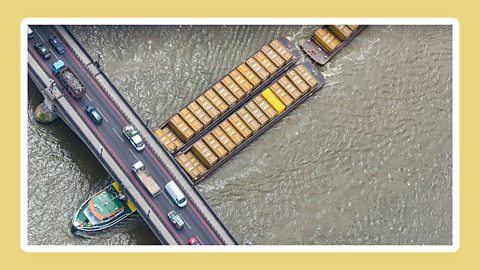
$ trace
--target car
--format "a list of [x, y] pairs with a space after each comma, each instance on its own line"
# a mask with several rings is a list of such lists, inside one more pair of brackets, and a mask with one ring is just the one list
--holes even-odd
[[172, 210], [167, 214], [167, 215], [170, 220], [175, 226], [178, 230], [183, 228], [184, 224], [185, 223], [181, 217], [176, 211]]
[[35, 33], [31, 28], [30, 26], [26, 26], [28, 27], [27, 30], [28, 37], [29, 39], [34, 37]]
[[202, 245], [200, 241], [195, 237], [191, 237], [188, 241], [188, 245]]
[[103, 121], [103, 118], [95, 107], [89, 105], [89, 106], [86, 107], [85, 111], [88, 115], [93, 121], [96, 125], [100, 125]]
[[65, 49], [63, 45], [58, 39], [56, 36], [53, 35], [49, 37], [49, 40], [51, 44], [55, 49], [58, 53], [63, 55], [65, 53]]
[[39, 42], [40, 43], [35, 43], [34, 46], [39, 55], [42, 56], [43, 59], [46, 60], [50, 59], [51, 55], [49, 50], [47, 48], [43, 43]]

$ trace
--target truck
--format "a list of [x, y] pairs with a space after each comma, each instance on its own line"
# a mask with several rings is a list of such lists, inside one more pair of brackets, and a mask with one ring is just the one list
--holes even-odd
[[86, 87], [73, 70], [68, 66], [66, 66], [63, 60], [58, 60], [53, 63], [53, 71], [60, 81], [63, 86], [70, 94], [70, 95], [76, 99], [80, 99], [86, 92]]
[[155, 179], [151, 176], [150, 172], [145, 168], [144, 164], [140, 161], [138, 161], [132, 166], [132, 170], [135, 174], [138, 180], [139, 180], [154, 198], [157, 195], [161, 192], [161, 190], [160, 186], [156, 183]]
[[141, 151], [145, 148], [145, 144], [138, 131], [131, 125], [127, 125], [122, 129], [124, 134], [137, 151]]

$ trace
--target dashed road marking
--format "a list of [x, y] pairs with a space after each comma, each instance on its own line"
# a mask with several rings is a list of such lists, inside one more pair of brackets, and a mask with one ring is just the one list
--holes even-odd
[[102, 116], [107, 123], [108, 121], [108, 120], [102, 112], [97, 108], [97, 110]]
[[120, 135], [118, 134], [114, 128], [112, 128], [112, 129], [116, 134], [123, 143], [124, 141]]
[[167, 195], [163, 192], [162, 193], [172, 206], [173, 208], [174, 206], [174, 205], [170, 200]]
[[90, 95], [86, 94], [84, 95], [90, 100], [88, 101], [92, 102], [92, 99], [88, 96]]
[[138, 157], [134, 154], [132, 150], [129, 148], [130, 153], [138, 160], [136, 161], [139, 161]]
[[189, 225], [184, 217], [179, 213], [177, 214], [183, 219], [185, 223], [188, 227], [190, 229], [191, 231], [191, 229], [190, 225]]

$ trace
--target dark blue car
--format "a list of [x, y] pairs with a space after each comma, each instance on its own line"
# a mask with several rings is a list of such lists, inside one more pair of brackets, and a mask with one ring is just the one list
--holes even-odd
[[63, 55], [65, 52], [64, 46], [63, 45], [58, 39], [56, 36], [53, 35], [49, 37], [49, 40], [51, 44], [55, 49], [58, 53]]
[[95, 107], [91, 106], [87, 106], [85, 110], [85, 111], [93, 121], [96, 125], [100, 125], [103, 121], [103, 118]]

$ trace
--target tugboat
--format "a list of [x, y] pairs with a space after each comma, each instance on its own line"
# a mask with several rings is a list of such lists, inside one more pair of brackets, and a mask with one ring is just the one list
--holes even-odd
[[136, 211], [136, 209], [131, 201], [125, 196], [116, 182], [114, 182], [91, 197], [85, 202], [82, 205], [77, 211], [73, 219], [72, 232], [77, 231], [93, 232], [103, 230], [110, 227], [124, 219]]

